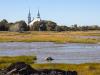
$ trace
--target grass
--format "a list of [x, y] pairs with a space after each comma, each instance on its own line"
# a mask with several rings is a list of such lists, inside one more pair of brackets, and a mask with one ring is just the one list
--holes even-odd
[[41, 64], [34, 63], [34, 60], [37, 58], [34, 56], [15, 56], [11, 57], [5, 56], [1, 56], [0, 59], [0, 69], [4, 69], [8, 67], [10, 65], [12, 64], [10, 63], [20, 62], [24, 62], [29, 64], [35, 69], [58, 69], [68, 71], [68, 70], [73, 71], [77, 71], [78, 73], [78, 75], [100, 75], [100, 63], [93, 63], [79, 64], [67, 64], [61, 63], [63, 64], [53, 63], [55, 64], [51, 63], [47, 63]]
[[29, 63], [29, 64], [34, 63], [35, 59], [36, 61], [36, 56], [1, 56], [0, 59], [0, 66], [4, 65], [2, 64], [6, 65], [12, 63], [18, 62], [22, 62]]
[[67, 71], [69, 70], [72, 71], [77, 71], [78, 73], [78, 75], [100, 75], [100, 64], [96, 63], [92, 64], [94, 63], [90, 63], [86, 64], [32, 64], [32, 67], [36, 69], [59, 69]]
[[[58, 63], [54, 64], [49, 63], [47, 64], [31, 64], [33, 63], [29, 64], [35, 69], [58, 69], [68, 71], [68, 70], [73, 71], [77, 71], [78, 73], [78, 75], [100, 75], [100, 64], [99, 63], [95, 63], [81, 64], [56, 64]], [[11, 63], [4, 63], [0, 64], [0, 69], [3, 69], [9, 66]]]
[[[75, 32], [28, 32], [24, 33], [10, 32], [0, 32], [0, 42], [48, 42], [63, 43], [68, 43], [66, 42], [71, 43], [96, 43], [100, 42], [100, 38], [96, 39], [98, 38], [80, 38], [80, 36], [100, 36], [100, 31], [90, 31], [86, 32], [79, 31]], [[17, 62], [25, 62], [31, 65], [33, 68], [38, 69], [56, 69], [67, 70], [65, 71], [70, 70], [74, 71], [72, 70], [74, 70], [78, 72], [78, 75], [100, 75], [100, 65], [99, 63], [95, 63], [81, 64], [56, 64], [58, 63], [54, 64], [50, 64], [52, 63], [46, 64], [34, 64], [34, 60], [37, 58], [34, 56], [17, 56], [11, 57], [7, 56], [4, 56], [0, 57], [0, 69], [3, 69], [7, 67], [12, 63]]]
[[36, 58], [36, 56], [0, 56], [0, 69], [3, 69], [8, 67], [11, 63], [20, 62], [24, 62], [30, 64], [35, 62]]
[[71, 71], [75, 70], [79, 71], [80, 70], [87, 70], [100, 69], [100, 64], [98, 63], [93, 63], [79, 64], [61, 64], [53, 63], [49, 63], [47, 64], [31, 64], [32, 67], [36, 69], [55, 69], [68, 70], [73, 70]]
[[80, 36], [95, 36], [99, 37], [100, 35], [100, 31], [92, 31], [84, 32], [80, 31], [72, 32], [37, 32], [35, 31], [33, 32], [20, 33], [16, 32], [0, 32], [0, 42], [48, 42], [63, 43], [99, 43], [100, 42], [100, 38], [80, 38]]

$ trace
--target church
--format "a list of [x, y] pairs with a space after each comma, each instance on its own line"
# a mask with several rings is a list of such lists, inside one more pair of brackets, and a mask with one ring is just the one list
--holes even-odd
[[28, 24], [30, 27], [35, 23], [33, 22], [40, 21], [41, 21], [40, 13], [38, 9], [37, 17], [35, 19], [34, 17], [32, 21], [31, 18], [31, 14], [29, 9], [28, 18]]
[[[54, 31], [57, 25], [57, 24], [54, 22], [53, 21], [49, 21], [49, 20], [41, 20], [41, 17], [40, 17], [40, 12], [39, 12], [39, 9], [37, 13], [37, 17], [35, 18], [33, 20], [31, 19], [31, 13], [30, 13], [30, 9], [28, 14], [28, 25], [30, 27], [30, 30], [33, 30], [33, 31]], [[37, 21], [38, 23], [36, 23]], [[36, 23], [36, 24], [35, 24]]]

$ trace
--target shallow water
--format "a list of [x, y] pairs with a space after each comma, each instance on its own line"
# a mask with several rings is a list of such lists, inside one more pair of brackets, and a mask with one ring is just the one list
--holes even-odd
[[37, 63], [46, 63], [48, 62], [44, 60], [48, 57], [51, 57], [56, 60], [53, 61], [48, 63], [75, 63], [73, 64], [77, 63], [75, 64], [84, 63], [88, 63], [95, 62], [100, 63], [100, 44], [85, 44], [73, 43], [61, 44], [57, 44], [50, 42], [34, 42], [30, 43], [18, 42], [10, 42], [8, 43], [0, 43], [0, 55], [3, 56], [9, 56], [24, 55], [34, 55], [34, 53], [37, 57], [38, 58]]

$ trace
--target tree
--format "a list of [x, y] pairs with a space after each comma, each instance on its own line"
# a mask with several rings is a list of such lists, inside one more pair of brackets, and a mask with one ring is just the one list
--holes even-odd
[[38, 21], [34, 22], [34, 23], [30, 28], [31, 31], [39, 31], [39, 27], [40, 23], [41, 22]]
[[19, 21], [15, 23], [10, 26], [9, 31], [16, 31], [21, 32], [29, 30], [28, 29], [28, 27], [26, 23], [24, 22], [26, 21]]
[[30, 29], [34, 31], [55, 31], [55, 29], [57, 25], [56, 23], [51, 21], [47, 21], [43, 20], [44, 21], [37, 21], [32, 25]]
[[55, 29], [57, 25], [55, 22], [50, 21], [46, 21], [47, 31], [55, 31]]
[[9, 27], [8, 25], [8, 21], [5, 19], [3, 19], [0, 23], [0, 31], [8, 31]]
[[77, 24], [75, 24], [71, 26], [71, 30], [74, 31], [78, 31], [79, 30]]
[[60, 26], [56, 26], [55, 30], [59, 32], [61, 32], [61, 27]]

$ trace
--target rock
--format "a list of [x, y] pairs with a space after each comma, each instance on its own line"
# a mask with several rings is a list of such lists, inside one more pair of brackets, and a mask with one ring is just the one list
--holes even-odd
[[18, 63], [14, 63], [9, 66], [6, 70], [6, 74], [9, 75], [15, 74], [24, 75], [30, 75], [38, 71], [34, 69], [29, 65], [23, 62], [16, 62]]
[[51, 57], [47, 57], [46, 60], [48, 61], [50, 61], [55, 60]]

